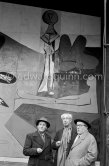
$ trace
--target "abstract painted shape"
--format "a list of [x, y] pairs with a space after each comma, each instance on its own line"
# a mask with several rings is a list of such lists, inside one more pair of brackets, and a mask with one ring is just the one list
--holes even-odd
[[16, 82], [16, 77], [13, 75], [9, 73], [5, 72], [0, 72], [0, 83], [11, 84]]
[[85, 36], [81, 35], [77, 36], [77, 37], [74, 42], [72, 46], [70, 40], [70, 39], [68, 35], [67, 34], [63, 34], [60, 39], [59, 50], [59, 54], [58, 52], [59, 58], [59, 68], [60, 68], [59, 72], [70, 72], [74, 70], [74, 68], [81, 69], [96, 69], [97, 66], [99, 62], [97, 58], [92, 55], [92, 56], [89, 55], [85, 53], [84, 52], [86, 45], [87, 41]]
[[[20, 98], [21, 99], [16, 100], [16, 104], [17, 103], [21, 102], [19, 103], [21, 104], [25, 103], [30, 104], [28, 103], [36, 104], [36, 103], [41, 106], [45, 106], [50, 108], [53, 109], [53, 108], [62, 110], [78, 112], [94, 113], [98, 113], [98, 110], [97, 99], [98, 101], [100, 96], [98, 94], [98, 100], [97, 97], [97, 91], [96, 93], [97, 82], [96, 78], [92, 76], [89, 76], [87, 80], [87, 86], [89, 86], [89, 91], [87, 93], [75, 95], [66, 96], [59, 98], [56, 99], [51, 97], [38, 96], [34, 96], [30, 94], [25, 94], [19, 91], [18, 94]], [[16, 109], [18, 107], [17, 105]]]
[[1, 97], [0, 99], [0, 105], [7, 107], [9, 107], [6, 103]]
[[1, 33], [0, 35], [0, 49], [1, 49], [5, 42], [5, 38]]
[[59, 34], [55, 31], [54, 26], [54, 24], [56, 24], [58, 20], [58, 16], [56, 12], [52, 10], [47, 10], [47, 12], [46, 10], [42, 16], [43, 21], [47, 24], [48, 24], [48, 27], [46, 31], [41, 37], [41, 38], [45, 43], [50, 44], [59, 37]]
[[[2, 41], [2, 47], [0, 50], [0, 83], [8, 84], [12, 84], [16, 82], [17, 82], [16, 86], [17, 90], [24, 90], [26, 94], [28, 92], [32, 94], [36, 95], [40, 84], [43, 72], [44, 66], [44, 56], [43, 54], [28, 47], [22, 44], [8, 36], [6, 34], [0, 33], [0, 36], [5, 40], [4, 44]], [[7, 89], [11, 87], [13, 86], [8, 86], [6, 87]]]
[[[46, 84], [43, 85], [46, 86], [46, 89], [39, 91], [38, 95], [40, 96], [56, 98], [56, 99], [59, 98], [67, 96], [75, 95], [79, 95], [87, 93], [89, 91], [89, 87], [87, 84], [87, 82], [88, 76], [93, 75], [93, 76], [97, 74], [99, 72], [98, 70], [99, 60], [96, 56], [97, 53], [96, 52], [93, 54], [87, 52], [86, 49], [87, 49], [86, 46], [87, 41], [86, 37], [82, 35], [78, 35], [73, 44], [72, 45], [69, 37], [67, 34], [63, 34], [60, 38], [59, 48], [54, 53], [54, 59], [52, 67], [53, 66], [54, 66], [53, 71], [53, 79], [52, 88], [50, 91]], [[43, 78], [43, 80], [44, 84], [46, 80], [44, 78], [48, 79], [48, 77]], [[50, 58], [48, 56], [48, 62]], [[51, 67], [48, 67], [48, 71], [49, 73], [49, 68]], [[50, 64], [50, 62], [47, 63]], [[93, 50], [95, 49], [94, 47]], [[84, 77], [85, 75], [85, 79]]]

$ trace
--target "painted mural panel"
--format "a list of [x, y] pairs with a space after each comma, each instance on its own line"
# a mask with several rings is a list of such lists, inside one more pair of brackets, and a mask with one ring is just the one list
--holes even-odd
[[[52, 125], [48, 132], [54, 139], [55, 132], [62, 127], [60, 116], [62, 113], [67, 111], [72, 113], [75, 117], [87, 117], [93, 126], [93, 132], [97, 140], [100, 149], [100, 120], [99, 115], [100, 111], [100, 104], [102, 88], [101, 83], [103, 78], [102, 75], [102, 57], [100, 39], [100, 18], [90, 16], [47, 9], [15, 5], [16, 10], [13, 9], [13, 5], [6, 3], [0, 3], [0, 12], [2, 15], [3, 24], [0, 28], [0, 96], [0, 112], [3, 116], [0, 116], [0, 130], [2, 131], [0, 137], [0, 156], [19, 157], [23, 157], [22, 150], [26, 134], [35, 130], [35, 120], [42, 116], [42, 115], [48, 117]], [[13, 23], [15, 19], [17, 24]], [[10, 15], [5, 19], [6, 15]], [[15, 28], [11, 28], [13, 24]], [[7, 152], [7, 144], [9, 149]], [[18, 23], [16, 19], [17, 14]], [[27, 12], [28, 10], [33, 12]], [[11, 24], [9, 23], [11, 18]]]

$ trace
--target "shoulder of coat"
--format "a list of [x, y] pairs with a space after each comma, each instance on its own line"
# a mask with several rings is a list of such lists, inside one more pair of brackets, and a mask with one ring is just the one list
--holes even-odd
[[37, 131], [36, 132], [28, 133], [27, 136], [33, 136], [38, 134]]
[[95, 140], [95, 136], [92, 134], [90, 133], [88, 134], [91, 140]]
[[50, 135], [46, 133], [45, 135], [49, 138], [51, 139], [51, 136]]

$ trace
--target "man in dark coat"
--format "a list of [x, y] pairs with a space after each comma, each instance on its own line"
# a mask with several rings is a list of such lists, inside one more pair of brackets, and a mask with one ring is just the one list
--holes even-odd
[[74, 139], [76, 135], [76, 129], [73, 128], [71, 123], [73, 118], [72, 115], [73, 114], [65, 113], [61, 115], [61, 117], [63, 124], [64, 128], [58, 131], [57, 131], [56, 135], [52, 144], [52, 148], [55, 150], [56, 150], [54, 161], [54, 166], [63, 166], [65, 165], [65, 161], [69, 153], [71, 147], [73, 143]]
[[53, 159], [52, 154], [51, 142], [51, 138], [46, 132], [46, 131], [50, 126], [50, 124], [45, 117], [43, 117], [36, 121], [36, 123], [37, 131], [33, 133], [27, 134], [23, 150], [23, 154], [26, 156], [29, 156], [28, 166], [52, 166], [53, 162], [52, 163]]

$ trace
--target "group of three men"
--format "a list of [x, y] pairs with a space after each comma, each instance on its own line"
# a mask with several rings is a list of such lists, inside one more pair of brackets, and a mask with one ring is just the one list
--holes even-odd
[[[33, 133], [27, 134], [23, 150], [23, 154], [27, 156], [29, 156], [28, 166], [94, 166], [94, 162], [96, 161], [97, 157], [97, 143], [95, 137], [89, 132], [89, 128], [91, 128], [91, 126], [87, 120], [81, 119], [75, 119], [74, 122], [76, 126], [77, 130], [75, 131], [72, 124], [73, 116], [69, 113], [65, 113], [60, 116], [62, 120], [64, 128], [58, 131], [57, 132], [53, 142], [50, 136], [46, 133], [47, 129], [50, 127], [50, 123], [48, 121], [45, 117], [43, 117], [36, 121], [36, 123], [37, 131]], [[55, 156], [53, 159], [53, 148], [55, 151]]]

